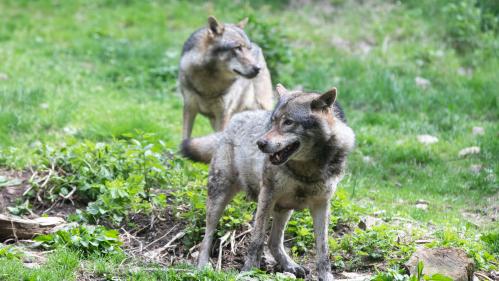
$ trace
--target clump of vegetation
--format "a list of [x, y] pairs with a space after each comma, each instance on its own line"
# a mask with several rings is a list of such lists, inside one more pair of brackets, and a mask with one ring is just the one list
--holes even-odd
[[495, 232], [490, 232], [485, 234], [481, 236], [481, 240], [486, 244], [492, 253], [499, 256], [499, 231], [496, 230]]
[[0, 243], [0, 259], [16, 260], [20, 260], [24, 255], [22, 251], [21, 251], [16, 247], [14, 247], [10, 245], [5, 245], [2, 243]]
[[465, 228], [461, 229], [453, 228], [446, 228], [438, 230], [435, 234], [436, 240], [428, 245], [430, 247], [457, 247], [462, 249], [467, 253], [469, 257], [473, 259], [477, 268], [483, 270], [492, 270], [496, 269], [499, 255], [497, 252], [494, 252], [494, 247], [497, 247], [498, 242], [494, 239], [497, 238], [497, 233], [490, 233], [484, 236], [480, 239], [476, 238], [476, 234], [473, 230]]
[[[43, 179], [32, 183], [33, 187], [28, 194], [31, 198], [42, 198], [50, 203], [58, 202], [64, 200], [77, 200], [81, 202], [88, 202], [88, 207], [81, 217], [90, 223], [107, 222], [118, 226], [130, 212], [149, 211], [156, 207], [165, 207], [166, 202], [164, 194], [155, 194], [151, 189], [164, 187], [168, 182], [172, 171], [170, 163], [172, 156], [161, 141], [156, 141], [152, 134], [139, 134], [137, 138], [131, 138], [127, 140], [116, 140], [106, 143], [98, 143], [87, 141], [81, 143], [73, 142], [59, 148], [54, 148], [46, 145], [40, 146], [37, 152], [39, 163], [37, 170], [46, 176]], [[15, 210], [19, 213], [25, 209], [18, 205]]]
[[8, 210], [11, 214], [15, 215], [20, 216], [32, 213], [32, 209], [29, 200], [24, 200], [24, 202], [22, 203], [17, 204], [14, 206], [7, 207]]
[[376, 276], [371, 279], [371, 281], [430, 281], [452, 281], [452, 278], [450, 278], [441, 274], [435, 274], [430, 276], [430, 275], [423, 274], [424, 264], [420, 261], [417, 266], [417, 271], [415, 275], [410, 275], [400, 272], [403, 270], [391, 269], [386, 270], [388, 271], [378, 273]]
[[119, 239], [119, 233], [115, 230], [109, 230], [102, 226], [79, 225], [65, 230], [60, 230], [51, 234], [37, 236], [34, 240], [39, 243], [40, 246], [52, 249], [52, 248], [65, 247], [72, 250], [77, 251], [85, 255], [94, 254], [102, 255], [121, 252], [120, 247], [122, 243]]
[[362, 230], [358, 228], [337, 240], [330, 241], [331, 252], [334, 253], [334, 267], [350, 270], [367, 267], [374, 263], [381, 262], [385, 262], [389, 265], [402, 265], [410, 256], [414, 251], [415, 248], [413, 243], [405, 243], [399, 242], [397, 238], [399, 233], [397, 229], [387, 224], [381, 224], [366, 230]]
[[280, 75], [279, 69], [285, 64], [289, 63], [292, 56], [290, 47], [289, 49], [290, 42], [285, 33], [279, 26], [279, 24], [275, 21], [267, 21], [252, 14], [249, 18], [248, 36], [262, 48], [268, 68], [269, 68], [271, 75], [273, 81], [279, 81]]

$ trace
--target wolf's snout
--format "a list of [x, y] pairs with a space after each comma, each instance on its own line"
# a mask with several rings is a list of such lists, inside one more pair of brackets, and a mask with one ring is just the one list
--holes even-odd
[[256, 142], [256, 143], [259, 149], [262, 151], [265, 149], [268, 143], [266, 140], [263, 140], [261, 139]]
[[253, 66], [252, 69], [253, 72], [257, 74], [260, 72], [261, 68], [262, 67], [257, 66]]

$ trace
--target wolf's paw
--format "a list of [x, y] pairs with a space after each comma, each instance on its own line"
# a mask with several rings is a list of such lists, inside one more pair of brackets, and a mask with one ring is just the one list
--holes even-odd
[[325, 272], [327, 273], [319, 274], [318, 280], [321, 281], [333, 281], [334, 279], [333, 275], [329, 272]]
[[304, 267], [301, 266], [293, 263], [290, 263], [282, 266], [282, 271], [285, 272], [293, 273], [296, 277], [303, 278], [310, 272], [308, 268]]

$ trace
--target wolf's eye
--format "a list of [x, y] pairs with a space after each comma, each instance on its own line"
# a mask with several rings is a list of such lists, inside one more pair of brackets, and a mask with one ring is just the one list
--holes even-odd
[[290, 119], [286, 119], [283, 121], [283, 125], [288, 126], [293, 124], [294, 122], [294, 121]]

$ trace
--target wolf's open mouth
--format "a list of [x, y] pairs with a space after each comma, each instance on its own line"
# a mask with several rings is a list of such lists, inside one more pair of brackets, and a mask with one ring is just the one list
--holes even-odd
[[269, 155], [269, 159], [271, 163], [275, 165], [279, 165], [287, 161], [290, 156], [295, 152], [297, 151], [300, 145], [301, 144], [297, 141], [287, 146], [283, 149], [275, 153]]

